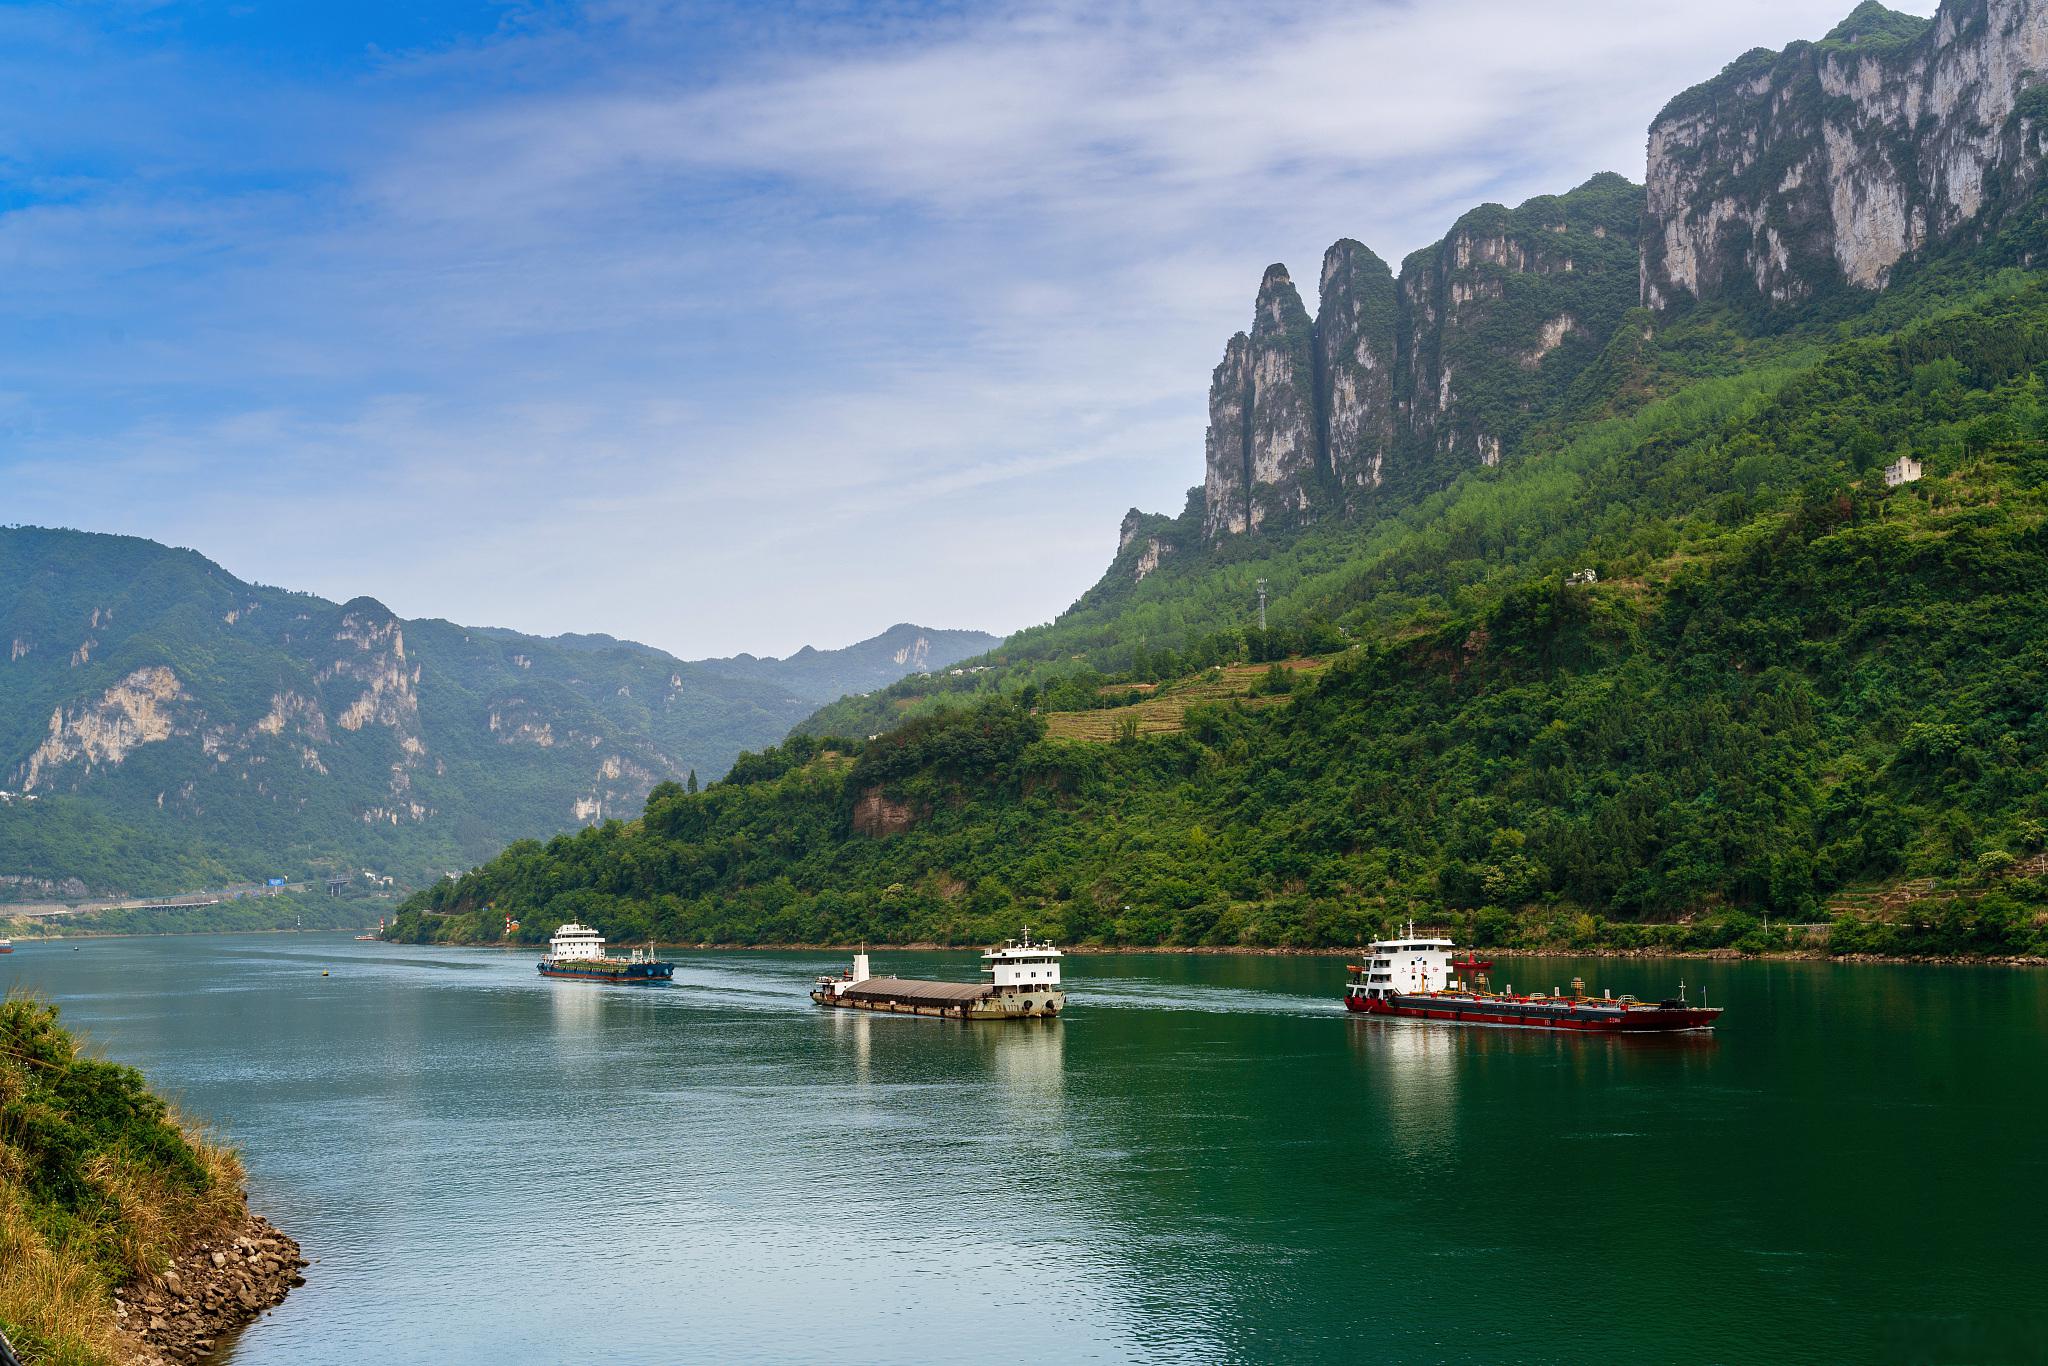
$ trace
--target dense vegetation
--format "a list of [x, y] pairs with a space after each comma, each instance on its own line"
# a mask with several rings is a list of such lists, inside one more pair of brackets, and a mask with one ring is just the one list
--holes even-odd
[[[2037, 856], [2048, 838], [2048, 721], [2048, 535], [2048, 291], [2036, 276], [1978, 274], [1968, 289], [1891, 298], [1854, 326], [1760, 339], [1704, 312], [1645, 337], [1630, 325], [1542, 455], [1484, 471], [1382, 516], [1191, 555], [1136, 584], [1117, 572], [1058, 623], [1011, 640], [990, 673], [895, 690], [813, 728], [910, 717], [874, 740], [797, 737], [699, 794], [658, 788], [642, 820], [514, 846], [485, 867], [413, 899], [398, 930], [411, 938], [491, 938], [508, 910], [534, 934], [574, 916], [625, 937], [734, 941], [981, 940], [1029, 922], [1077, 942], [1342, 945], [1411, 914], [1490, 942], [1777, 946], [1858, 889], [1921, 879], [1921, 900], [1834, 926], [1834, 948], [1864, 951], [2048, 952]], [[1111, 679], [1157, 679], [1335, 642], [1342, 653], [1284, 705], [1214, 704], [1191, 708], [1179, 733], [1103, 744], [1045, 738], [1043, 711], [1118, 703]], [[1266, 633], [1245, 624], [1256, 577], [1277, 588]], [[1924, 462], [1923, 480], [1887, 490], [1881, 469], [1902, 454]]]
[[116, 1335], [112, 1291], [135, 1278], [159, 1273], [185, 1242], [242, 1215], [241, 1171], [235, 1156], [184, 1131], [135, 1069], [84, 1056], [51, 1007], [26, 998], [0, 1000], [0, 1329], [27, 1362], [63, 1366], [115, 1362], [126, 1355]]

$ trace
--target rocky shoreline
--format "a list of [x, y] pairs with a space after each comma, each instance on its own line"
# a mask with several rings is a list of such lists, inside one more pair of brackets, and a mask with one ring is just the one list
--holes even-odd
[[132, 1282], [115, 1293], [115, 1314], [134, 1345], [129, 1366], [183, 1366], [206, 1359], [228, 1338], [283, 1301], [291, 1289], [304, 1283], [303, 1269], [308, 1265], [297, 1242], [246, 1208], [243, 1220], [217, 1235], [196, 1242], [161, 1275]]

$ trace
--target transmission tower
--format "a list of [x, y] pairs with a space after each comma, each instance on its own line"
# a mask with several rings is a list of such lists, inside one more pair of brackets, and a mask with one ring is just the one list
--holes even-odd
[[1267, 628], [1267, 589], [1268, 579], [1260, 578], [1256, 581], [1258, 593], [1258, 612], [1259, 628], [1263, 633]]

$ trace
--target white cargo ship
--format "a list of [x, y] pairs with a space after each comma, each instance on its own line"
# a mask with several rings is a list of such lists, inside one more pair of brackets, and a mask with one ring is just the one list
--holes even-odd
[[1021, 939], [1010, 940], [981, 954], [983, 982], [958, 983], [872, 976], [866, 948], [856, 953], [850, 970], [837, 975], [819, 975], [810, 996], [819, 1004], [835, 1007], [960, 1019], [1016, 1019], [1055, 1017], [1066, 1004], [1061, 984], [1061, 951], [1050, 943], [1032, 941], [1027, 930]]

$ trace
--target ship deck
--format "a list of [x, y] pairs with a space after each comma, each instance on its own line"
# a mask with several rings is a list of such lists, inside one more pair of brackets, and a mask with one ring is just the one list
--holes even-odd
[[892, 978], [869, 978], [840, 992], [842, 1000], [902, 1003], [907, 1005], [954, 1006], [968, 1005], [994, 995], [994, 987], [984, 983], [953, 983]]

